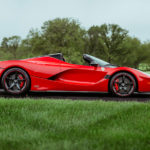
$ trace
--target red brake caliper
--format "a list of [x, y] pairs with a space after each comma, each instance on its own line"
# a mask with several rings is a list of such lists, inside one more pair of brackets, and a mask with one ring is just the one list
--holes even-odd
[[[20, 88], [22, 88], [24, 84], [24, 81], [21, 81], [20, 84]], [[23, 80], [24, 78], [23, 79], [22, 75], [20, 75], [18, 76], [20, 80]]]
[[116, 79], [115, 81], [115, 85], [114, 85], [117, 92], [119, 89], [119, 85], [118, 87], [119, 79]]

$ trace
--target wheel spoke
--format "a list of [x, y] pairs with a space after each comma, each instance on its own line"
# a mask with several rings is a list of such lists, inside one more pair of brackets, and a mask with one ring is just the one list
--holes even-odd
[[11, 77], [6, 77], [6, 79], [11, 80], [15, 80], [11, 78], [9, 78]]
[[122, 83], [125, 83], [125, 78], [126, 78], [124, 74], [122, 77]]
[[19, 91], [21, 89], [19, 84], [17, 82], [16, 86]]
[[125, 84], [127, 85], [133, 85], [133, 83], [132, 82], [128, 82], [128, 83]]
[[127, 88], [123, 88], [123, 91], [126, 93], [128, 93]]
[[9, 89], [13, 88], [15, 85], [14, 81], [10, 86]]
[[16, 71], [15, 75], [15, 79], [18, 79], [18, 73]]

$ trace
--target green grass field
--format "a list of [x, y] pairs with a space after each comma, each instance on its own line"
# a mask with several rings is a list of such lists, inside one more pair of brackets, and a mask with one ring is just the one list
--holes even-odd
[[13, 150], [102, 150], [150, 150], [150, 103], [128, 102], [115, 102], [93, 101], [82, 101], [60, 100], [51, 100], [13, 99], [6, 99], [0, 98], [0, 149]]

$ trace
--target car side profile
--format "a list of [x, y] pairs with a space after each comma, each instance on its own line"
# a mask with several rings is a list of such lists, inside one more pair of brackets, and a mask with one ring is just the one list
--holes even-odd
[[16, 60], [0, 61], [0, 72], [1, 88], [5, 90], [8, 93], [15, 95], [20, 95], [26, 93], [30, 91], [63, 91], [70, 92], [68, 91], [85, 92], [105, 92], [112, 93], [118, 96], [124, 97], [125, 96], [129, 96], [135, 92], [150, 92], [150, 75], [135, 69], [127, 67], [121, 67], [113, 65], [98, 58], [91, 56], [87, 54], [83, 54], [83, 58], [89, 65], [85, 65], [71, 64], [66, 62], [62, 54], [58, 53], [59, 54], [52, 54], [44, 56], [20, 60]]

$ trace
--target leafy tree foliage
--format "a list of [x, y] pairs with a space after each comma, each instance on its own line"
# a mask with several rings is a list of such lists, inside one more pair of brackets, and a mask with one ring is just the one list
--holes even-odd
[[117, 57], [120, 52], [121, 54], [122, 48], [121, 50], [121, 45], [127, 36], [127, 34], [128, 32], [124, 29], [115, 24], [111, 24], [107, 25], [108, 24], [104, 24], [100, 26], [93, 26], [88, 30], [89, 40], [89, 48], [95, 53], [104, 55], [101, 57], [105, 57], [105, 61], [106, 60], [111, 63], [112, 62], [114, 62], [116, 57]]
[[26, 39], [22, 40], [22, 42], [20, 46], [21, 48], [22, 53], [26, 55], [25, 56], [31, 57], [34, 56], [42, 55], [46, 54], [45, 49], [45, 42], [41, 35], [40, 31], [32, 29], [32, 30], [29, 31], [29, 34], [28, 34]]
[[135, 68], [139, 68], [138, 67], [141, 62], [146, 62], [144, 61], [148, 59], [148, 55], [147, 54], [149, 53], [147, 48], [145, 47], [147, 47], [146, 44], [142, 44], [139, 39], [135, 38], [128, 37], [124, 42], [122, 46], [124, 48], [124, 52], [123, 50], [124, 54], [123, 52], [121, 56], [120, 54], [120, 59], [123, 60], [119, 63], [122, 65], [126, 65], [127, 63], [127, 65]]
[[30, 57], [34, 56], [45, 55], [51, 53], [59, 53], [57, 52], [63, 53], [67, 61], [71, 63], [83, 64], [82, 55], [83, 53], [87, 53], [96, 56], [109, 62], [114, 64], [133, 67], [138, 68], [140, 63], [145, 63], [150, 66], [150, 58], [149, 60], [150, 52], [150, 42], [142, 43], [139, 39], [128, 36], [128, 31], [115, 24], [103, 24], [100, 26], [93, 26], [86, 30], [80, 26], [80, 24], [77, 20], [66, 18], [55, 18], [57, 19], [47, 21], [43, 24], [40, 30], [36, 29], [30, 30], [26, 38], [22, 40], [19, 36], [6, 37], [2, 40], [0, 48], [0, 56], [4, 56], [0, 58], [1, 60], [8, 59], [14, 59]]
[[42, 27], [42, 36], [45, 40], [45, 46], [46, 44], [45, 50], [48, 51], [50, 50], [52, 52], [63, 52], [63, 54], [67, 56], [67, 60], [70, 62], [75, 63], [77, 62], [80, 63], [80, 61], [79, 59], [74, 61], [74, 56], [75, 58], [79, 56], [80, 56], [80, 52], [81, 54], [84, 48], [84, 40], [85, 30], [84, 30], [81, 28], [79, 23], [75, 20], [66, 18], [62, 19], [57, 18], [57, 19], [50, 21], [45, 22], [43, 26]]
[[85, 30], [81, 28], [79, 23], [76, 21], [75, 20], [66, 18], [62, 19], [57, 18], [57, 19], [46, 21], [41, 28], [41, 32], [40, 32], [37, 30], [31, 30], [25, 40], [23, 40], [22, 45], [23, 49], [27, 51], [30, 49], [30, 51], [32, 54], [39, 55], [43, 55], [51, 53], [56, 53], [60, 52], [64, 54], [66, 56], [67, 61], [74, 63], [81, 63], [81, 59], [77, 59], [77, 57], [79, 57], [82, 52], [84, 48], [84, 40]]
[[11, 54], [12, 56], [12, 58], [17, 59], [17, 55], [18, 51], [17, 53], [20, 44], [21, 42], [21, 38], [18, 36], [11, 36], [13, 37], [5, 38], [7, 37], [3, 38], [1, 45], [1, 49], [7, 54]]

